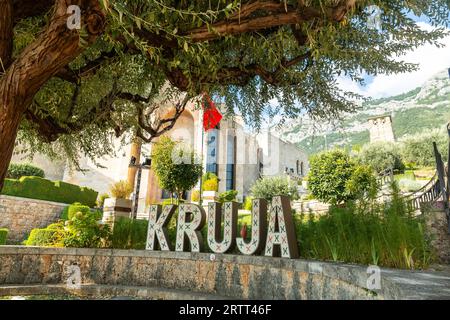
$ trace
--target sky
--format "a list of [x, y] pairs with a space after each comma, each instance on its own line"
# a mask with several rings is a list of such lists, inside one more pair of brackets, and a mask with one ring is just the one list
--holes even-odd
[[[422, 85], [428, 80], [438, 73], [449, 68], [450, 68], [450, 35], [442, 39], [439, 42], [445, 46], [440, 48], [434, 45], [428, 44], [413, 49], [405, 55], [398, 58], [404, 61], [416, 64], [418, 65], [418, 70], [413, 72], [387, 75], [379, 75], [375, 77], [366, 75], [364, 77], [366, 82], [365, 86], [360, 86], [356, 83], [345, 77], [337, 78], [341, 89], [358, 93], [366, 97], [374, 99], [398, 95], [413, 90]], [[433, 27], [428, 22], [428, 18], [424, 17], [411, 16], [420, 27], [430, 31]], [[280, 122], [281, 116], [276, 116], [272, 118], [266, 118], [262, 127], [270, 127]], [[271, 103], [274, 107], [278, 105], [277, 99], [273, 99]]]
[[[404, 56], [400, 57], [401, 60], [419, 65], [419, 69], [415, 72], [390, 75], [379, 75], [375, 77], [365, 77], [367, 84], [363, 87], [359, 86], [347, 78], [341, 77], [338, 80], [342, 89], [355, 92], [371, 98], [378, 98], [387, 97], [404, 93], [414, 89], [420, 86], [430, 78], [436, 74], [450, 67], [450, 35], [440, 41], [446, 47], [440, 48], [433, 45], [427, 44], [417, 48], [411, 51]], [[417, 23], [421, 28], [428, 29], [432, 29], [432, 26], [428, 24], [424, 18], [416, 18]]]

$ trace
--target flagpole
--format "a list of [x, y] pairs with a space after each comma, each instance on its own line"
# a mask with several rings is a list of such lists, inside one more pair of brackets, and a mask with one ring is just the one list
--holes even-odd
[[[201, 129], [201, 157], [202, 173], [200, 177], [200, 184], [199, 201], [199, 205], [202, 206], [202, 194], [203, 172], [203, 166], [204, 160], [203, 162], [204, 152], [204, 133], [203, 122], [202, 120]], [[204, 110], [202, 106], [202, 111], [201, 118], [203, 121], [204, 115]]]

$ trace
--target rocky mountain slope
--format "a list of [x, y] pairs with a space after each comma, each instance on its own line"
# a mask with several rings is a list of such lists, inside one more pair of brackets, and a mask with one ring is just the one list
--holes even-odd
[[428, 129], [442, 127], [450, 120], [450, 83], [448, 71], [444, 70], [427, 81], [424, 85], [404, 94], [370, 101], [363, 103], [360, 110], [356, 113], [345, 115], [343, 120], [335, 123], [319, 124], [306, 117], [291, 121], [284, 126], [279, 133], [284, 139], [297, 144], [310, 154], [337, 146], [350, 147], [357, 145], [362, 145], [369, 142], [368, 118], [379, 115], [390, 114], [393, 119], [393, 128], [396, 139]]

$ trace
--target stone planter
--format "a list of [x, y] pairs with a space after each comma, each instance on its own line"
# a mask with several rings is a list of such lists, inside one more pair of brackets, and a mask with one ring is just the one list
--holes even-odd
[[104, 203], [103, 213], [103, 217], [102, 222], [110, 225], [112, 229], [116, 219], [122, 217], [130, 218], [132, 209], [132, 200], [127, 199], [107, 198]]

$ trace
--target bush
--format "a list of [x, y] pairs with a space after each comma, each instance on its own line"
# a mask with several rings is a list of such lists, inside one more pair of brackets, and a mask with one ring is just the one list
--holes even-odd
[[202, 178], [202, 190], [205, 191], [218, 191], [218, 186], [219, 180], [216, 174], [215, 174], [211, 172], [208, 172], [204, 174]]
[[91, 209], [87, 206], [81, 205], [80, 203], [76, 203], [71, 205], [70, 204], [68, 211], [68, 220], [70, 220], [79, 212], [86, 214], [90, 213]]
[[291, 183], [289, 179], [283, 176], [278, 177], [265, 177], [256, 181], [251, 188], [250, 192], [253, 198], [262, 198], [267, 200], [270, 202], [274, 196], [284, 195], [288, 196], [292, 199], [298, 199], [297, 183]]
[[39, 246], [60, 247], [64, 247], [64, 239], [68, 236], [68, 232], [65, 228], [63, 222], [59, 222], [50, 225], [45, 228], [41, 229], [33, 229], [30, 234], [27, 240], [24, 241], [24, 245], [29, 246]]
[[191, 201], [194, 202], [198, 202], [200, 199], [200, 191], [198, 190], [193, 190], [191, 194]]
[[238, 191], [234, 190], [230, 190], [225, 192], [224, 192], [219, 195], [219, 202], [223, 203], [226, 202], [236, 201], [236, 198], [238, 194]]
[[110, 188], [110, 190], [112, 197], [120, 199], [127, 199], [134, 190], [133, 186], [132, 186], [126, 181], [121, 181], [114, 183]]
[[81, 212], [85, 214], [90, 213], [94, 215], [95, 215], [96, 219], [99, 220], [101, 219], [103, 215], [101, 211], [95, 209], [91, 209], [87, 206], [85, 206], [80, 203], [75, 203], [71, 205], [64, 208], [61, 214], [60, 218], [63, 220], [71, 220], [76, 213]]
[[110, 239], [111, 248], [118, 249], [134, 249], [141, 250], [145, 249], [147, 237], [148, 221], [144, 220], [139, 220], [122, 217], [116, 220], [114, 224], [113, 232]]
[[295, 219], [299, 245], [301, 258], [310, 259], [341, 261], [349, 263], [370, 264], [389, 267], [413, 269], [414, 268], [426, 268], [433, 260], [430, 246], [423, 233], [424, 223], [420, 218], [414, 218], [400, 198], [396, 189], [392, 202], [386, 204], [368, 203], [362, 202], [358, 204], [349, 203], [344, 207], [331, 207], [328, 214], [317, 217], [311, 214], [306, 220], [304, 216]]
[[69, 208], [71, 206], [66, 206], [62, 211], [60, 215], [60, 219], [63, 220], [65, 220], [63, 221], [70, 219], [68, 218], [68, 214]]
[[361, 163], [371, 166], [378, 173], [390, 168], [402, 172], [404, 171], [405, 167], [404, 163], [402, 161], [400, 153], [399, 146], [393, 143], [385, 142], [377, 142], [364, 145], [359, 154], [358, 157]]
[[1, 194], [12, 196], [65, 203], [70, 203], [79, 202], [94, 208], [98, 193], [90, 188], [82, 187], [59, 181], [52, 181], [38, 177], [23, 177], [18, 180], [12, 179], [6, 179]]
[[376, 191], [376, 180], [369, 166], [358, 165], [356, 161], [350, 158], [348, 154], [341, 150], [331, 150], [333, 151], [323, 152], [311, 157], [308, 187], [313, 197], [321, 201], [330, 203], [337, 204], [351, 200], [356, 200], [364, 195], [373, 196]]
[[28, 176], [33, 176], [38, 177], [45, 178], [45, 175], [44, 170], [30, 164], [19, 164], [11, 163], [8, 169], [6, 174], [6, 178], [13, 179], [20, 179], [21, 177]]
[[378, 184], [371, 167], [363, 165], [357, 165], [354, 170], [349, 180], [346, 181], [345, 188], [348, 199], [355, 200], [365, 198], [372, 199], [376, 198], [379, 188]]
[[100, 211], [91, 209], [78, 203], [74, 203], [64, 209], [61, 218], [67, 220], [66, 222], [63, 220], [48, 226], [42, 229], [33, 229], [24, 244], [30, 246], [70, 247], [89, 248], [96, 248], [105, 246], [110, 234], [108, 225], [97, 224], [102, 215]]
[[401, 149], [402, 156], [405, 161], [422, 166], [434, 166], [436, 165], [432, 143], [435, 141], [445, 163], [448, 159], [448, 137], [447, 133], [439, 129], [432, 130], [427, 130], [415, 135], [406, 136], [400, 141], [402, 142]]
[[0, 245], [5, 245], [6, 243], [8, 233], [8, 229], [5, 228], [1, 228], [0, 231]]
[[99, 211], [90, 212], [92, 211], [77, 211], [67, 223], [67, 233], [63, 242], [65, 247], [90, 248], [97, 248], [105, 246], [110, 236], [110, 230], [108, 225], [98, 224], [99, 216]]
[[249, 196], [248, 195], [245, 199], [243, 207], [245, 211], [246, 210], [251, 211], [252, 209], [252, 198]]
[[152, 146], [152, 169], [155, 173], [158, 179], [159, 186], [163, 189], [168, 191], [173, 194], [176, 193], [178, 198], [182, 200], [182, 194], [186, 191], [190, 190], [196, 185], [202, 174], [202, 165], [200, 164], [199, 157], [188, 145], [178, 142], [172, 140], [168, 137], [162, 137], [159, 141]]
[[214, 179], [210, 179], [203, 182], [203, 191], [213, 191], [217, 192], [218, 190], [218, 180]]

